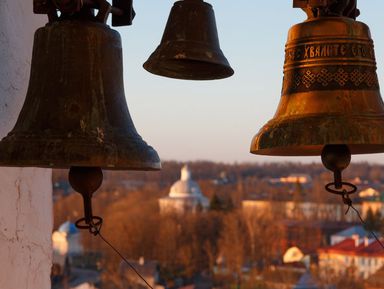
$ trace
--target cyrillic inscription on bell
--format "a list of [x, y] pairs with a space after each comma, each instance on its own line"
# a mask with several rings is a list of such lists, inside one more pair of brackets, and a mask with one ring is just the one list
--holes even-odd
[[384, 106], [380, 95], [378, 79], [376, 72], [376, 63], [373, 43], [368, 26], [353, 19], [359, 13], [355, 6], [349, 7], [348, 13], [339, 9], [332, 11], [328, 5], [327, 10], [316, 8], [304, 9], [310, 18], [306, 21], [293, 26], [289, 31], [285, 54], [284, 75], [281, 100], [274, 117], [254, 136], [251, 146], [251, 152], [255, 154], [270, 155], [295, 156], [320, 155], [324, 145], [343, 144], [348, 146], [352, 154], [375, 153], [384, 151]]

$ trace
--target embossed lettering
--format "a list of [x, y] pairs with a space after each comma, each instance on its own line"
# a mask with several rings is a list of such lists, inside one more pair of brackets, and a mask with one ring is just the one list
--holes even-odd
[[331, 56], [336, 56], [334, 57], [338, 56], [339, 52], [338, 54], [339, 50], [339, 46], [341, 46], [339, 44], [335, 44], [334, 46], [333, 44], [333, 55]]
[[326, 45], [322, 47], [321, 52], [321, 57], [329, 57], [329, 46]]
[[344, 56], [347, 54], [347, 49], [346, 45], [341, 45], [340, 50], [341, 55]]
[[[358, 44], [352, 46], [352, 52], [353, 56], [358, 57], [367, 57], [367, 50], [365, 46]], [[370, 55], [372, 57], [375, 57], [371, 55], [373, 54], [371, 52]]]
[[312, 46], [310, 48], [310, 56], [311, 58], [315, 57], [315, 48], [316, 47]]
[[361, 46], [361, 55], [364, 57], [366, 57], [367, 54], [364, 46]]
[[367, 44], [351, 43], [326, 43], [322, 44], [301, 45], [290, 49], [286, 51], [286, 61], [290, 62], [293, 61], [299, 61], [307, 59], [325, 58], [342, 57], [354, 58], [359, 57], [367, 58], [375, 60], [374, 51], [372, 45]]
[[305, 53], [304, 58], [309, 58], [309, 53], [310, 47], [305, 47]]

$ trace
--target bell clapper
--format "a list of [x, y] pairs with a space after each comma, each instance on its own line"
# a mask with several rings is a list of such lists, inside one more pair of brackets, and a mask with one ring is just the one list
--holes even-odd
[[325, 145], [322, 151], [321, 155], [322, 163], [326, 168], [334, 173], [334, 182], [327, 184], [325, 187], [326, 190], [331, 193], [341, 195], [345, 204], [349, 205], [350, 202], [349, 195], [354, 193], [357, 191], [357, 187], [353, 184], [346, 182], [342, 181], [342, 171], [347, 168], [350, 163], [351, 159], [351, 154], [349, 149], [347, 145]]
[[69, 182], [73, 189], [82, 195], [84, 204], [84, 217], [75, 222], [77, 228], [82, 229], [88, 229], [92, 234], [97, 235], [101, 228], [103, 220], [102, 217], [94, 216], [92, 212], [92, 196], [95, 191], [101, 186], [103, 178], [102, 169], [99, 167], [71, 167], [69, 173]]

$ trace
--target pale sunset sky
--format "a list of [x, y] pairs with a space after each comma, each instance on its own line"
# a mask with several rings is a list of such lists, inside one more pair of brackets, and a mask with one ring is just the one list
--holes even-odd
[[[206, 1], [214, 6], [221, 47], [235, 72], [233, 77], [221, 80], [209, 81], [191, 81], [171, 79], [152, 75], [143, 69], [142, 65], [160, 42], [170, 10], [174, 2], [170, 0], [138, 0], [134, 2], [137, 14], [133, 26], [115, 28], [121, 33], [123, 41], [125, 80], [125, 88], [128, 106], [135, 125], [140, 135], [157, 150], [162, 160], [210, 160], [230, 163], [237, 162], [293, 161], [320, 161], [320, 158], [275, 157], [256, 156], [249, 153], [251, 139], [258, 131], [274, 114], [279, 101], [283, 74], [284, 47], [289, 27], [305, 20], [305, 12], [292, 8], [292, 0], [237, 0], [233, 1], [217, 0]], [[384, 0], [362, 0], [357, 2], [362, 15], [357, 19], [367, 24], [370, 28], [375, 47], [380, 83], [384, 88], [384, 23], [383, 18]], [[365, 160], [384, 163], [384, 153], [368, 156], [353, 156], [354, 161]]]

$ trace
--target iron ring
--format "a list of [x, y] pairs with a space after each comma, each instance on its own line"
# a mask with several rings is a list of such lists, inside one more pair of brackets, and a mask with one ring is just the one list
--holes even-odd
[[75, 226], [79, 229], [90, 229], [94, 227], [98, 227], [102, 225], [103, 221], [104, 220], [100, 217], [96, 216], [92, 216], [91, 223], [92, 224], [88, 224], [84, 221], [87, 219], [83, 218], [82, 218], [78, 220], [75, 222]]
[[328, 183], [325, 187], [326, 190], [331, 193], [343, 196], [345, 195], [349, 195], [354, 193], [357, 191], [357, 187], [354, 184], [346, 182], [341, 182], [341, 183], [343, 187], [346, 187], [350, 190], [343, 189], [343, 188], [339, 190], [335, 189], [332, 189], [331, 186], [335, 186], [335, 184], [333, 181], [332, 183]]

